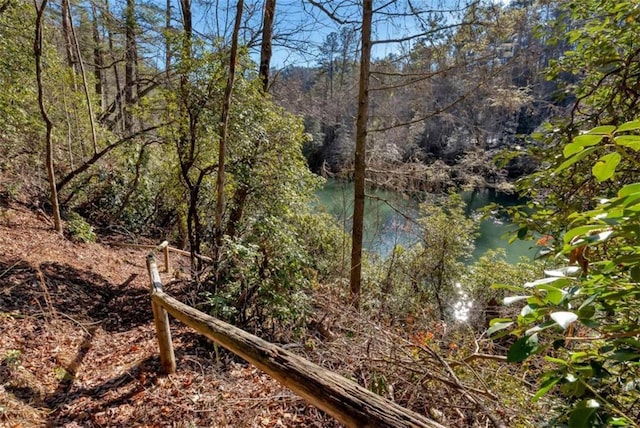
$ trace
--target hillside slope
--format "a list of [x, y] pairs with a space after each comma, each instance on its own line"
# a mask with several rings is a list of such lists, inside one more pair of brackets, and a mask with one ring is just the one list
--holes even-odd
[[[15, 427], [45, 426], [90, 427], [125, 426], [205, 426], [220, 427], [337, 426], [334, 422], [255, 368], [231, 361], [218, 369], [212, 346], [180, 324], [171, 321], [178, 368], [178, 374], [165, 376], [159, 374], [159, 364], [148, 291], [144, 251], [127, 249], [99, 244], [75, 244], [53, 233], [47, 219], [20, 206], [0, 207], [0, 426]], [[188, 303], [191, 294], [177, 283], [167, 290]]]

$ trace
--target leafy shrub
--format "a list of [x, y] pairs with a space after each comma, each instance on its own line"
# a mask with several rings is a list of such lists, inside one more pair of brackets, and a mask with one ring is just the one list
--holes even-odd
[[489, 334], [512, 327], [511, 333], [520, 338], [510, 347], [508, 361], [519, 362], [541, 353], [552, 368], [541, 377], [536, 399], [553, 390], [568, 398], [559, 408], [559, 416], [551, 422], [556, 425], [567, 424], [571, 427], [598, 426], [627, 426], [640, 419], [640, 309], [638, 305], [640, 274], [640, 247], [638, 243], [640, 232], [640, 183], [625, 184], [616, 181], [616, 172], [623, 159], [636, 165], [635, 155], [640, 149], [640, 119], [620, 126], [601, 126], [577, 137], [564, 147], [565, 160], [555, 171], [562, 171], [584, 161], [591, 162], [591, 172], [596, 180], [618, 187], [615, 193], [603, 195], [593, 209], [572, 212], [568, 217], [570, 223], [563, 235], [554, 239], [557, 266], [544, 272], [544, 278], [508, 287], [518, 294], [508, 301], [526, 303], [514, 321], [501, 319], [495, 320]]
[[91, 242], [96, 242], [97, 237], [91, 225], [83, 218], [79, 214], [72, 212], [67, 220], [66, 226], [72, 240], [78, 242], [82, 242], [86, 243]]

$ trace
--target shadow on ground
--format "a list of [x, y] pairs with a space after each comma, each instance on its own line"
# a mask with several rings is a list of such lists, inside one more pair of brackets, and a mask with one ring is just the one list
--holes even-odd
[[[82, 341], [72, 349], [72, 358], [62, 365], [64, 370], [54, 391], [43, 395], [38, 385], [25, 379], [16, 362], [9, 358], [8, 349], [0, 358], [0, 384], [7, 393], [31, 407], [45, 410], [48, 415], [47, 426], [60, 426], [72, 420], [82, 426], [102, 426], [97, 415], [104, 414], [105, 420], [110, 420], [109, 411], [128, 402], [137, 394], [152, 386], [160, 370], [157, 357], [149, 357], [134, 364], [115, 376], [90, 387], [74, 384], [74, 380], [81, 366], [91, 365], [92, 361], [84, 361], [93, 345], [94, 334], [99, 327], [108, 332], [126, 332], [144, 324], [152, 324], [153, 318], [148, 291], [130, 286], [138, 275], [134, 274], [121, 284], [113, 284], [103, 277], [92, 272], [57, 263], [45, 263], [35, 267], [22, 260], [10, 260], [0, 255], [0, 315], [16, 320], [25, 331], [19, 333], [26, 342], [25, 353], [41, 337], [46, 327], [46, 319], [57, 313], [73, 323], [76, 336], [81, 333]], [[72, 405], [77, 408], [83, 401], [92, 402], [87, 410], [70, 414], [64, 410]], [[119, 421], [134, 424], [135, 419]], [[27, 323], [35, 324], [26, 328]]]
[[68, 265], [53, 263], [44, 263], [35, 268], [22, 260], [15, 261], [5, 260], [0, 256], [0, 312], [17, 312], [23, 315], [31, 315], [52, 309], [89, 324], [99, 324], [107, 331], [125, 331], [150, 322], [152, 318], [152, 314], [148, 292], [144, 289], [129, 287], [130, 283], [137, 278], [136, 273], [121, 284], [112, 284], [102, 276], [86, 270], [80, 270]]

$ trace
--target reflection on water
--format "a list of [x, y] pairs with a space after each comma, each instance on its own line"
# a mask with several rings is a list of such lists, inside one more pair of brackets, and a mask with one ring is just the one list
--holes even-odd
[[[369, 190], [365, 205], [364, 246], [368, 251], [375, 252], [384, 257], [390, 254], [396, 244], [408, 246], [418, 241], [419, 227], [411, 220], [417, 217], [419, 202], [398, 193], [379, 190]], [[494, 218], [481, 221], [479, 228], [479, 235], [475, 242], [473, 261], [490, 249], [505, 248], [508, 262], [515, 263], [523, 256], [532, 258], [536, 251], [532, 242], [518, 241], [510, 244], [502, 237], [506, 232], [514, 230], [514, 225], [501, 219]], [[317, 192], [320, 206], [337, 218], [348, 231], [351, 226], [351, 217], [353, 210], [353, 184], [329, 180], [324, 188]], [[517, 203], [517, 199], [510, 195], [499, 194], [490, 189], [463, 193], [463, 198], [467, 204], [467, 216], [480, 216], [477, 210], [493, 202], [508, 206]]]
[[466, 292], [462, 289], [462, 285], [460, 283], [456, 283], [455, 286], [457, 290], [458, 298], [456, 302], [453, 306], [453, 311], [454, 319], [460, 322], [464, 322], [468, 321], [470, 313], [473, 303], [469, 298]]

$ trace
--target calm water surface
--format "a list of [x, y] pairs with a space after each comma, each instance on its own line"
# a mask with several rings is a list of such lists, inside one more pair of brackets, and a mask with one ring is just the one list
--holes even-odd
[[[409, 245], [417, 241], [418, 228], [414, 223], [406, 219], [403, 214], [414, 219], [418, 211], [419, 202], [395, 192], [376, 190], [366, 192], [373, 197], [366, 200], [365, 207], [365, 228], [364, 245], [367, 250], [375, 252], [386, 257], [396, 244]], [[530, 258], [535, 257], [536, 251], [531, 241], [516, 241], [510, 245], [502, 236], [507, 232], [515, 229], [514, 224], [497, 219], [486, 219], [480, 223], [480, 234], [475, 243], [474, 260], [490, 249], [505, 248], [508, 262], [515, 263], [523, 256]], [[350, 231], [353, 208], [353, 184], [336, 181], [328, 181], [324, 188], [317, 192], [320, 206], [339, 220], [345, 228]], [[477, 210], [493, 202], [511, 206], [517, 202], [516, 198], [510, 195], [500, 194], [488, 189], [483, 191], [465, 192], [461, 195], [467, 204], [467, 213], [471, 216], [479, 215]]]

